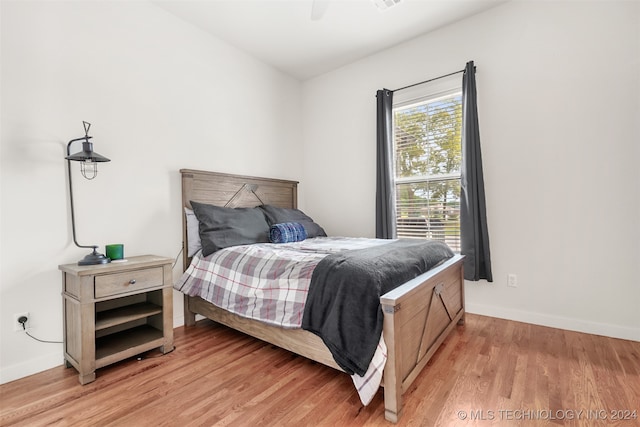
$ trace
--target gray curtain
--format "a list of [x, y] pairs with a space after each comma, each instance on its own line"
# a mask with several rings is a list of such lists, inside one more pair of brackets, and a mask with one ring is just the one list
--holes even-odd
[[393, 92], [387, 89], [377, 90], [376, 96], [377, 100], [377, 165], [376, 188], [376, 237], [388, 239], [395, 238], [396, 234], [395, 212], [393, 175], [392, 126], [392, 118]]
[[484, 185], [477, 108], [475, 73], [475, 67], [473, 61], [469, 61], [466, 66], [463, 78], [462, 96], [463, 108], [462, 139], [461, 203], [461, 253], [466, 256], [464, 264], [464, 275], [466, 280], [477, 281], [483, 278], [492, 283], [492, 276], [486, 210]]

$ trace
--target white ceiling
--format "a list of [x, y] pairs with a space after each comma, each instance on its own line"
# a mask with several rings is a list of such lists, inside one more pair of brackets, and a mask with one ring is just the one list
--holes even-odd
[[384, 11], [378, 9], [371, 0], [314, 0], [325, 5], [326, 9], [319, 20], [311, 20], [312, 0], [154, 0], [154, 4], [284, 72], [302, 80], [314, 77], [453, 22], [503, 3], [506, 0], [403, 0], [395, 6]]

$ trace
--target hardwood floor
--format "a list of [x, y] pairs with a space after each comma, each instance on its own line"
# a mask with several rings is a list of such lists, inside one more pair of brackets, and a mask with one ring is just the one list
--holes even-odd
[[[252, 426], [263, 425], [293, 426], [322, 425], [377, 426], [392, 425], [384, 420], [382, 392], [377, 395], [369, 406], [363, 408], [348, 376], [209, 321], [200, 321], [195, 327], [175, 329], [175, 351], [162, 357], [158, 351], [145, 354], [142, 360], [132, 359], [98, 370], [96, 382], [81, 387], [75, 369], [59, 367], [0, 386], [0, 426], [76, 425], [99, 426], [201, 426], [224, 425]], [[640, 426], [640, 343], [590, 335], [468, 314], [466, 325], [458, 328], [444, 343], [405, 396], [403, 413], [398, 426], [484, 426], [504, 424], [528, 426], [559, 425], [582, 426]]]

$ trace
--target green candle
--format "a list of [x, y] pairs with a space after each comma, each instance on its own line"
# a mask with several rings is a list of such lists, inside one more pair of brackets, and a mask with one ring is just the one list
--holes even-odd
[[106, 256], [112, 260], [119, 260], [124, 258], [124, 245], [122, 244], [108, 244], [110, 245], [106, 245]]

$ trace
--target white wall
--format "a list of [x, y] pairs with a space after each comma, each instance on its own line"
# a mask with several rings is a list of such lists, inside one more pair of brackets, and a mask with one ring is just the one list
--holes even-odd
[[[95, 150], [113, 161], [101, 165], [97, 179], [87, 182], [74, 170], [78, 239], [83, 244], [125, 243], [125, 255], [152, 253], [175, 258], [181, 246], [180, 167], [294, 179], [301, 177], [301, 84], [146, 2], [1, 2], [1, 170], [0, 347], [0, 382], [9, 381], [62, 363], [62, 345], [38, 343], [13, 330], [14, 313], [30, 312], [32, 334], [48, 340], [62, 339], [61, 276], [57, 265], [75, 262], [89, 252], [75, 247], [71, 240], [65, 150], [67, 141], [83, 135], [82, 120], [90, 121]], [[175, 300], [176, 325], [182, 320], [180, 299]]]
[[[632, 2], [511, 2], [306, 82], [303, 95], [306, 210], [332, 234], [373, 236], [375, 232], [375, 91], [383, 87], [393, 89], [461, 69], [469, 59], [476, 62], [481, 139], [483, 151], [494, 282], [466, 283], [466, 303], [470, 312], [610, 336], [640, 340], [640, 280], [636, 271], [640, 262], [640, 152], [640, 3]], [[519, 288], [506, 287], [507, 273], [518, 274]]]

